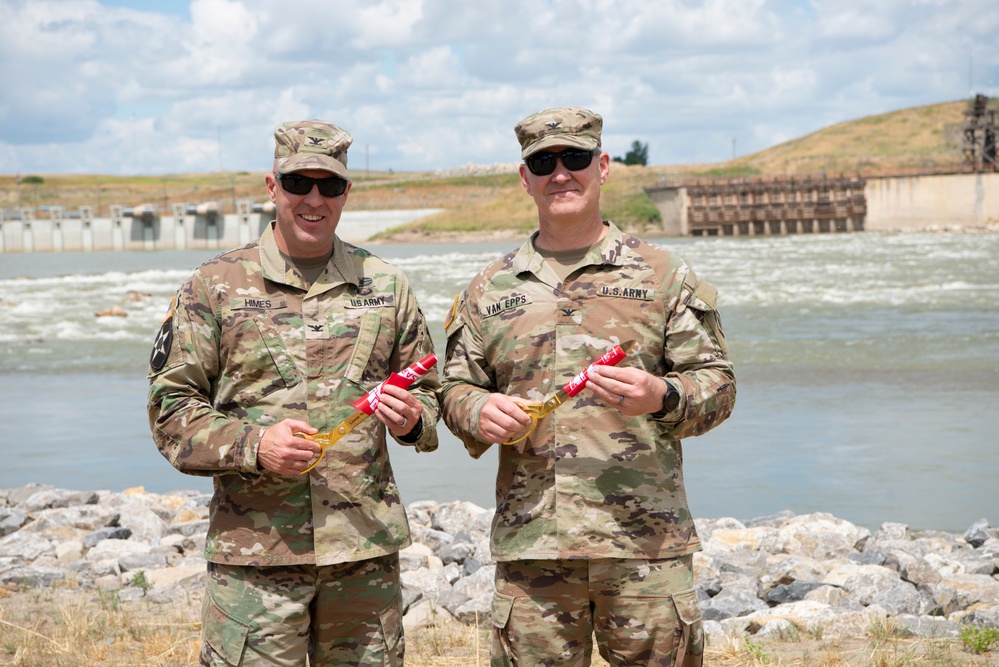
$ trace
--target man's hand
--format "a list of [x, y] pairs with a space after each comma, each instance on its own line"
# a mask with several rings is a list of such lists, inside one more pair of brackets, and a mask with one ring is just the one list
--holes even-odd
[[598, 365], [590, 369], [588, 387], [599, 398], [609, 406], [616, 408], [626, 415], [635, 416], [658, 412], [662, 407], [662, 401], [666, 391], [665, 382], [660, 378], [638, 368]]
[[405, 389], [387, 383], [382, 386], [379, 404], [375, 411], [374, 416], [381, 421], [394, 436], [399, 437], [408, 435], [416, 426], [420, 422], [423, 410], [423, 404], [411, 393]]
[[520, 408], [520, 404], [509, 396], [498, 393], [491, 393], [480, 413], [479, 426], [479, 432], [482, 439], [488, 442], [497, 443], [503, 443], [523, 434], [532, 424], [531, 418]]
[[259, 467], [283, 475], [298, 475], [318, 457], [321, 451], [320, 445], [294, 434], [299, 433], [315, 434], [317, 430], [304, 421], [286, 419], [266, 428], [259, 444], [257, 458]]

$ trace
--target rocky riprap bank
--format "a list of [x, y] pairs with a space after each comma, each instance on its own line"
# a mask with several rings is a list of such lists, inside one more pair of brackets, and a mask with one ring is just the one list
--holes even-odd
[[[874, 625], [890, 619], [896, 631], [923, 637], [956, 636], [964, 623], [999, 629], [999, 531], [980, 519], [961, 536], [937, 531], [914, 531], [899, 523], [884, 523], [875, 533], [825, 513], [802, 515], [783, 513], [744, 523], [731, 518], [696, 521], [705, 550], [695, 555], [696, 583], [709, 640], [725, 634], [791, 638], [802, 632], [825, 638], [864, 637]], [[210, 496], [195, 492], [149, 493], [140, 488], [117, 492], [72, 491], [37, 485], [0, 491], [0, 582], [9, 589], [53, 586], [117, 592], [123, 602], [141, 597], [165, 601], [184, 596], [197, 598], [205, 583], [204, 545]], [[467, 502], [436, 503], [423, 501], [408, 506], [414, 544], [401, 553], [406, 627], [410, 629], [442, 621], [488, 623], [495, 565], [489, 556], [488, 533], [492, 512]]]

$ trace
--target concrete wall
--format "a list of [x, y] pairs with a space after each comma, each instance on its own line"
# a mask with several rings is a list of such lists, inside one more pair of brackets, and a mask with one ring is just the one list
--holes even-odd
[[[257, 238], [268, 223], [274, 218], [273, 205], [258, 206], [240, 205], [237, 214], [220, 215], [208, 210], [191, 213], [189, 208], [178, 204], [169, 216], [160, 217], [153, 212], [134, 209], [127, 213], [121, 206], [111, 206], [110, 217], [90, 217], [86, 211], [73, 218], [62, 217], [61, 212], [40, 220], [31, 210], [24, 210], [20, 220], [0, 220], [0, 253], [91, 251], [202, 249], [226, 249], [241, 246]], [[436, 213], [438, 209], [343, 212], [337, 232], [347, 242], [362, 242], [378, 232]]]
[[260, 214], [251, 214], [246, 216], [232, 215], [220, 216], [211, 220], [202, 216], [159, 217], [137, 218], [121, 216], [87, 219], [75, 218], [58, 220], [46, 219], [20, 220], [6, 220], [0, 223], [0, 252], [40, 252], [146, 250], [169, 249], [222, 249], [241, 245], [256, 237], [272, 216]]
[[688, 196], [685, 188], [677, 188], [673, 189], [658, 189], [649, 191], [649, 196], [661, 215], [664, 234], [671, 236], [686, 236], [690, 234], [687, 206]]
[[[981, 227], [999, 224], [999, 173], [875, 177], [867, 178], [864, 190], [866, 205], [866, 216], [862, 219], [846, 219], [842, 229], [838, 226], [822, 229], [817, 225], [794, 229], [796, 233], [816, 231], [913, 231], [951, 227]], [[650, 189], [648, 194], [662, 215], [663, 230], [667, 235], [686, 236], [691, 234], [686, 189], [681, 187], [668, 189]], [[780, 233], [781, 223], [760, 223], [762, 231], [735, 231], [734, 233], [767, 233], [766, 227], [770, 227], [770, 233]]]
[[871, 231], [915, 231], [933, 227], [960, 226], [982, 226], [999, 223], [999, 173], [945, 175], [868, 178], [865, 190], [867, 212], [865, 228]]

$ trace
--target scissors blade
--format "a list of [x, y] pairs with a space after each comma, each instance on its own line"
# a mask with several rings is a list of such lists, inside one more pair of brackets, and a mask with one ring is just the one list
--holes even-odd
[[349, 433], [359, 424], [365, 420], [369, 415], [361, 410], [356, 410], [347, 419], [342, 422], [335, 428], [330, 431], [313, 434], [298, 433], [299, 436], [309, 440], [315, 442], [321, 446], [322, 450], [315, 460], [305, 469], [299, 474], [304, 474], [312, 470], [319, 462], [324, 457], [325, 449], [333, 445]]
[[[539, 419], [546, 416], [566, 402], [571, 396], [569, 389], [572, 383], [564, 386], [554, 393], [549, 396], [539, 405], [532, 406], [532, 411]], [[618, 344], [623, 353], [614, 361], [610, 363], [616, 364], [622, 357], [627, 355], [636, 344], [635, 339]]]
[[630, 340], [616, 346], [597, 361], [593, 363], [564, 386], [546, 398], [540, 403], [519, 404], [520, 408], [531, 417], [532, 424], [526, 433], [517, 438], [505, 441], [504, 444], [516, 444], [526, 439], [535, 429], [540, 419], [545, 417], [562, 405], [571, 397], [578, 393], [587, 383], [589, 369], [596, 364], [610, 364], [615, 365], [625, 357], [636, 344], [636, 340]]
[[342, 422], [335, 428], [329, 431], [310, 435], [303, 435], [302, 437], [316, 442], [321, 445], [324, 449], [336, 443], [343, 437], [352, 431], [355, 427], [366, 419], [370, 415], [360, 410], [356, 410], [347, 419]]
[[540, 418], [546, 416], [565, 403], [569, 396], [565, 388], [560, 388], [559, 390], [552, 394], [543, 401], [537, 409], [537, 413]]

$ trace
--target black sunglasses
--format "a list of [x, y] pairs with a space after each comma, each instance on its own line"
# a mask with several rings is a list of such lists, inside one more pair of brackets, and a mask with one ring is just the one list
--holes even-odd
[[568, 171], [579, 171], [590, 166], [593, 156], [597, 154], [600, 149], [586, 150], [573, 148], [557, 152], [541, 152], [533, 154], [525, 159], [525, 164], [532, 174], [539, 176], [544, 176], [553, 173], [556, 167], [556, 162], [559, 158]]
[[285, 191], [295, 195], [308, 195], [316, 184], [319, 188], [319, 193], [324, 197], [336, 197], [341, 195], [346, 191], [348, 180], [336, 176], [318, 179], [309, 177], [296, 173], [278, 173], [276, 176]]

